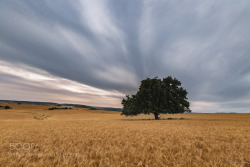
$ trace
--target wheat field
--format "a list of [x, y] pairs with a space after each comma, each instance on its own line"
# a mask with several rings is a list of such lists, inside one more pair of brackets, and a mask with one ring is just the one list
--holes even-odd
[[161, 115], [161, 120], [153, 120], [153, 116], [149, 115], [143, 115], [135, 117], [127, 117], [121, 116], [119, 112], [93, 110], [74, 108], [71, 110], [46, 110], [50, 106], [26, 105], [18, 105], [12, 104], [10, 110], [0, 110], [0, 166], [8, 167], [19, 166], [101, 166], [124, 167], [139, 166], [157, 167], [166, 166], [179, 166], [196, 167], [206, 166], [210, 167], [223, 166], [250, 166], [250, 114], [191, 114]]

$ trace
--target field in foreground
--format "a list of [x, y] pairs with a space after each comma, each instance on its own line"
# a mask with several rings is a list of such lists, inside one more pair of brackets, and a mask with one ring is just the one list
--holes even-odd
[[[152, 116], [125, 117], [121, 116], [119, 112], [112, 112], [72, 108], [72, 110], [46, 110], [50, 106], [14, 105], [9, 105], [14, 109], [6, 110], [0, 110], [0, 166], [129, 166], [194, 166], [250, 166], [250, 114], [188, 114], [166, 115], [160, 117], [166, 120], [154, 121]], [[167, 120], [169, 117], [178, 119]]]

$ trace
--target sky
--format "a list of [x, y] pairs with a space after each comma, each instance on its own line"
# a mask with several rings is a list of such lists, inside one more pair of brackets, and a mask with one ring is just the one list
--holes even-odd
[[131, 1], [125, 0], [42, 0], [38, 1], [30, 0], [0, 0], [0, 100], [23, 100], [82, 104], [95, 106], [116, 107], [122, 107], [121, 100], [128, 94], [135, 94], [142, 80], [148, 77], [162, 77], [173, 76], [182, 82], [182, 86], [188, 91], [188, 98], [191, 104], [190, 109], [194, 112], [236, 112], [241, 113], [250, 112], [250, 0], [191, 0], [187, 1], [181, 0], [135, 0]]

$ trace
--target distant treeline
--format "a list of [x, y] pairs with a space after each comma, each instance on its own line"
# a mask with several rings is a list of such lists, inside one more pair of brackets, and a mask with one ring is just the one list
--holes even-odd
[[62, 110], [73, 109], [70, 107], [62, 107], [60, 108], [56, 107], [52, 107], [47, 110]]
[[43, 102], [29, 101], [25, 101], [9, 100], [0, 100], [0, 103], [5, 104], [17, 104], [22, 105], [20, 104], [27, 105], [37, 105], [54, 106], [58, 106], [56, 107], [63, 106], [69, 106], [77, 108], [87, 108], [93, 110], [101, 110], [112, 111], [116, 111], [121, 112], [122, 110], [122, 108], [103, 107], [92, 106], [77, 104], [62, 104], [50, 102]]
[[0, 105], [0, 108], [5, 109], [11, 109], [11, 107], [9, 106], [4, 106]]

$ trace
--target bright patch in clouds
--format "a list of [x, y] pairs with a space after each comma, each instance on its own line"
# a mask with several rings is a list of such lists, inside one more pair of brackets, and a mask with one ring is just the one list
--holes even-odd
[[[58, 98], [60, 99], [55, 98], [54, 102], [55, 101], [67, 103], [68, 98], [65, 92], [69, 91], [70, 92], [75, 93], [73, 99], [80, 98], [75, 102], [79, 102], [83, 104], [87, 103], [98, 106], [110, 104], [108, 105], [113, 106], [117, 106], [118, 108], [117, 102], [120, 102], [120, 98], [121, 98], [125, 95], [116, 91], [108, 91], [89, 86], [73, 81], [63, 78], [53, 76], [44, 71], [34, 68], [21, 65], [20, 64], [20, 68], [17, 64], [12, 64], [0, 61], [0, 74], [9, 76], [9, 78], [18, 78], [18, 83], [13, 83], [18, 85], [19, 82], [24, 82], [29, 84], [29, 87], [27, 84], [26, 90], [21, 91], [29, 91], [31, 85], [41, 85], [44, 89], [49, 88], [47, 91], [49, 92], [49, 89], [57, 90], [57, 94], [62, 97]], [[4, 78], [2, 78], [0, 86], [6, 87], [8, 80]], [[95, 101], [86, 100], [86, 98], [94, 100], [93, 97], [95, 97]], [[110, 98], [105, 104], [105, 98]], [[23, 100], [22, 98], [18, 99], [18, 96], [15, 100]], [[0, 92], [6, 92], [9, 90], [3, 90]], [[36, 99], [30, 99], [34, 101], [40, 99]], [[33, 94], [39, 93], [34, 91]], [[80, 97], [85, 94], [84, 98]], [[35, 70], [37, 72], [31, 72]], [[65, 99], [62, 98], [65, 96]]]

